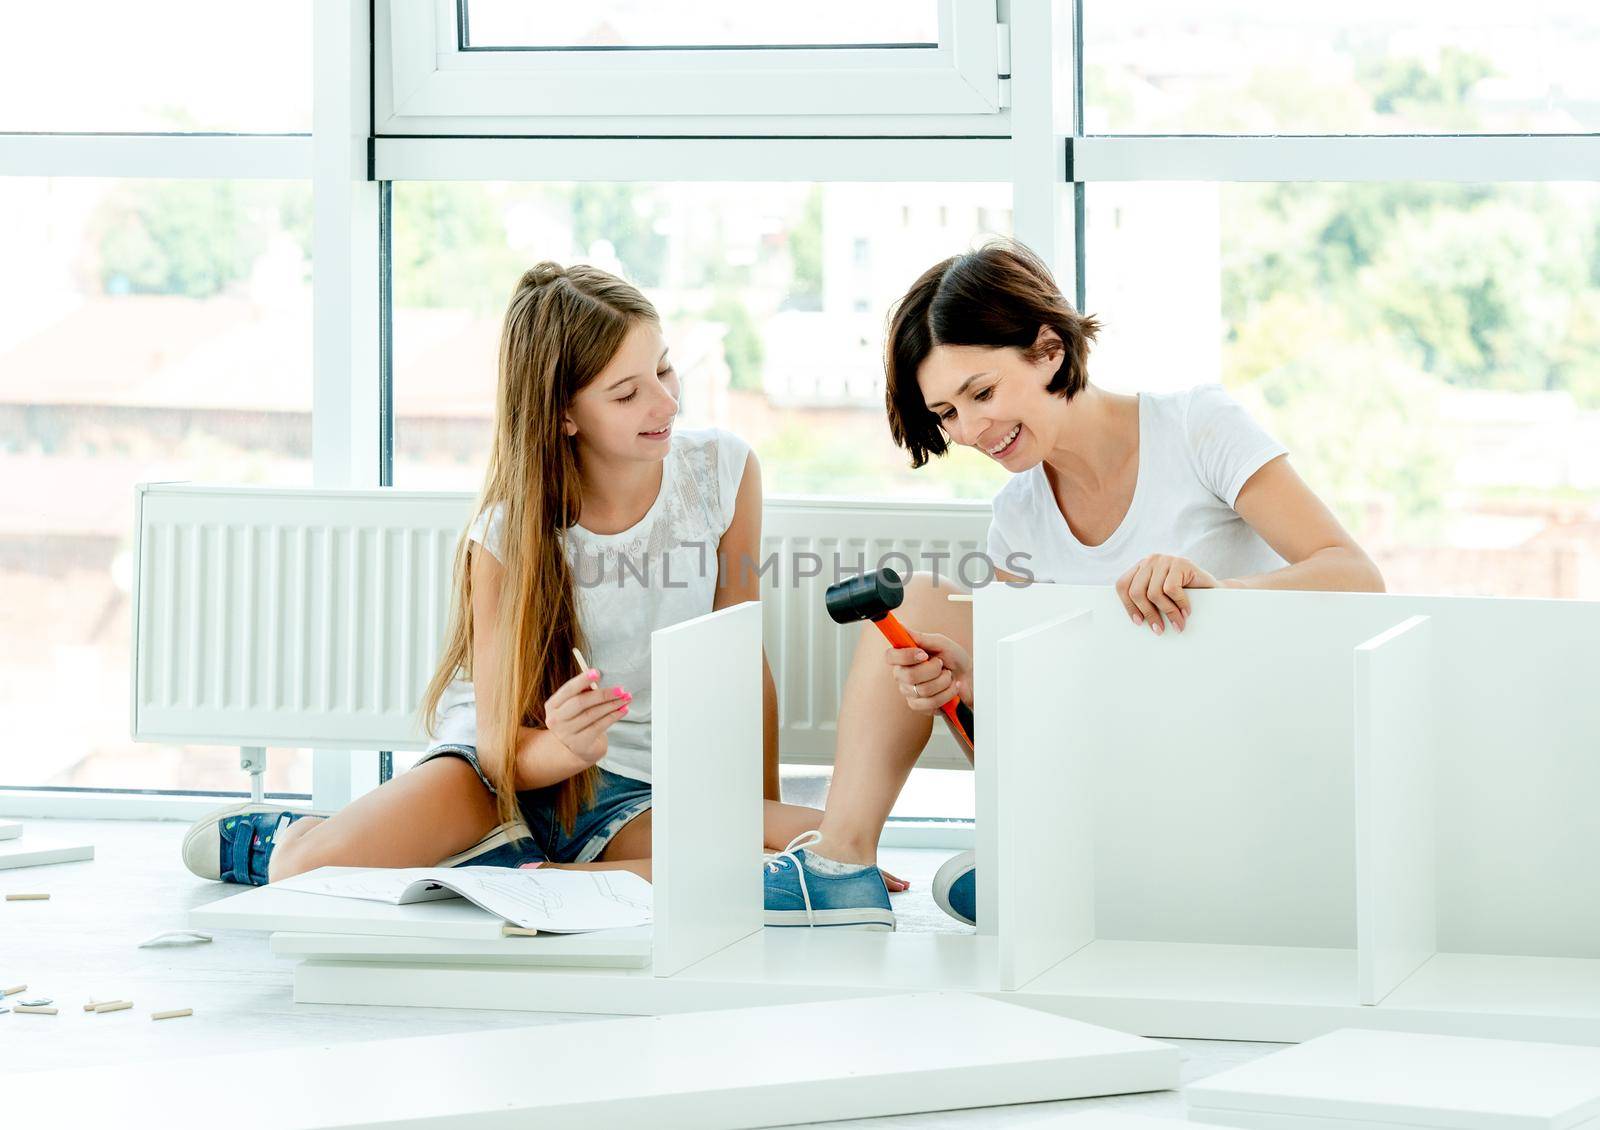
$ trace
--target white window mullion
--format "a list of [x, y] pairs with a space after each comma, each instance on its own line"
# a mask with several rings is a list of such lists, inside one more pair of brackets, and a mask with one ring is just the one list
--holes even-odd
[[1061, 285], [1067, 286], [1072, 273], [1071, 231], [1062, 218], [1066, 196], [1064, 136], [1056, 119], [1056, 86], [1060, 79], [1055, 70], [1055, 36], [1066, 32], [1059, 27], [1050, 4], [1013, 3], [1010, 29], [1011, 117], [1012, 129], [1013, 235], [1043, 258]]
[[1073, 175], [1079, 181], [1208, 181], [1313, 182], [1420, 181], [1480, 183], [1553, 180], [1594, 180], [1600, 173], [1600, 135], [1289, 136], [1090, 136], [1074, 140]]
[[1012, 179], [1013, 142], [1005, 138], [636, 138], [623, 142], [610, 138], [390, 138], [375, 141], [375, 175], [378, 180], [460, 180], [708, 182], [740, 181], [925, 182], [998, 182]]
[[[314, 29], [314, 93], [313, 402], [312, 425], [313, 483], [342, 489], [377, 487], [379, 471], [379, 419], [378, 184], [367, 177], [367, 152], [370, 133], [368, 66], [368, 5], [365, 0], [326, 0], [316, 6]], [[313, 804], [317, 809], [336, 810], [378, 783], [378, 751], [313, 749]]]
[[187, 179], [307, 179], [311, 178], [313, 144], [310, 135], [64, 134], [0, 134], [0, 176], [97, 177]]

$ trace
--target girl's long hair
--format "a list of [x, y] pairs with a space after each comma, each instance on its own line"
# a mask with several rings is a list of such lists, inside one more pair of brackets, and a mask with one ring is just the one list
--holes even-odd
[[[515, 762], [520, 726], [543, 726], [544, 702], [579, 671], [571, 649], [583, 646], [571, 574], [562, 536], [578, 519], [581, 495], [574, 437], [566, 436], [562, 425], [574, 396], [613, 359], [630, 329], [639, 322], [659, 323], [657, 311], [636, 287], [598, 268], [581, 264], [566, 268], [545, 260], [524, 273], [517, 282], [504, 318], [499, 351], [494, 437], [474, 518], [503, 503], [499, 547], [505, 571], [497, 625], [500, 662], [492, 692], [494, 718], [478, 714], [479, 761], [497, 788], [500, 821], [519, 819], [515, 785]], [[472, 679], [473, 625], [469, 541], [463, 532], [453, 560], [452, 605], [445, 648], [418, 710], [430, 737], [441, 696], [458, 673]], [[559, 784], [555, 809], [562, 825], [570, 827], [580, 809], [592, 803], [596, 771], [592, 768]]]

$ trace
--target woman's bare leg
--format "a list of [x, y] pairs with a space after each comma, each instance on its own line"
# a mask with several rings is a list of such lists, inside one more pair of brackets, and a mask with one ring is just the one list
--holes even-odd
[[[935, 721], [909, 709], [882, 654], [890, 647], [875, 625], [863, 624], [846, 683], [838, 719], [834, 770], [820, 827], [822, 840], [818, 850], [828, 858], [849, 863], [875, 863], [878, 840], [891, 810], [931, 734]], [[967, 591], [947, 579], [917, 573], [906, 581], [903, 603], [895, 615], [910, 630], [947, 635], [971, 651], [972, 641], [971, 603], [950, 601], [947, 597]]]
[[439, 757], [417, 766], [360, 797], [329, 818], [303, 817], [282, 830], [269, 860], [269, 881], [277, 881], [323, 866], [392, 867], [431, 866], [474, 845], [499, 824], [495, 802], [470, 764], [457, 757]]

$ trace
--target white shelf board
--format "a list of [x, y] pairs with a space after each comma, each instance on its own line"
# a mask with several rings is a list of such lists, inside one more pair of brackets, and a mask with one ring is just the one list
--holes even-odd
[[532, 937], [513, 936], [484, 940], [278, 931], [270, 937], [272, 953], [279, 957], [381, 962], [386, 961], [418, 962], [437, 961], [465, 964], [591, 966], [642, 968], [650, 963], [651, 933], [649, 926], [578, 934], [543, 934]]
[[93, 860], [94, 848], [92, 844], [63, 840], [31, 834], [9, 839], [0, 839], [0, 870], [88, 860]]
[[0, 819], [0, 841], [16, 839], [22, 835], [23, 825], [17, 821]]
[[1351, 1028], [1337, 1031], [1212, 1076], [1184, 1089], [1190, 1112], [1224, 1124], [1240, 1113], [1254, 1121], [1264, 1116], [1339, 1120], [1355, 1125], [1406, 1124], [1452, 1130], [1566, 1130], [1600, 1116], [1600, 1048]]
[[1585, 1029], [1600, 1016], [1600, 959], [1442, 953], [1435, 955], [1387, 997], [1378, 1010], [1416, 1010], [1506, 1015], [1536, 1018], [1564, 1018], [1584, 1022]]
[[309, 1003], [457, 1007], [626, 1015], [661, 1014], [691, 1009], [842, 999], [899, 992], [972, 991], [1116, 1029], [1154, 1037], [1296, 1042], [1347, 1026], [1600, 1045], [1600, 961], [1439, 955], [1376, 1008], [1357, 1002], [1356, 953], [1349, 950], [1096, 940], [1015, 993], [999, 990], [997, 941], [993, 936], [769, 930], [727, 948], [676, 976], [654, 979], [647, 968], [506, 967], [464, 957], [408, 958], [399, 952], [380, 961], [342, 960], [336, 955], [312, 956], [295, 969], [296, 1000]]
[[[124, 1127], [209, 1125], [222, 1109], [235, 1130], [319, 1130], [326, 1127], [540, 1127], [544, 1130], [632, 1124], [709, 1130], [867, 1117], [1158, 1090], [1177, 1086], [1180, 1054], [1169, 1046], [965, 994], [935, 994], [610, 1021], [338, 1045], [290, 1047], [236, 1055], [4, 1076], [7, 1119], [34, 1130], [102, 1124]], [[246, 1076], [292, 1083], [258, 1088], [241, 1104], [237, 1081]], [[416, 1065], [427, 1085], [406, 1087], [396, 1075], [396, 1064]]]

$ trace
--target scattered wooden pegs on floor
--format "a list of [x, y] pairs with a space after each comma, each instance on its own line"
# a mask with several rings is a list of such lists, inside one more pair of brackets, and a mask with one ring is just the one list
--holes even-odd
[[5, 901], [33, 901], [50, 900], [50, 893], [35, 892], [33, 893], [8, 893], [5, 897]]
[[28, 986], [25, 983], [11, 988], [7, 988], [0, 992], [0, 997], [8, 997], [26, 991]]
[[154, 1012], [150, 1015], [152, 1020], [161, 1020], [193, 1016], [193, 1010], [188, 1008], [179, 1009]]
[[106, 1002], [99, 1002], [94, 1005], [93, 1010], [96, 1014], [112, 1012], [133, 1008], [132, 1000], [115, 1000]]
[[17, 1013], [32, 1014], [56, 1015], [58, 1011], [57, 1008], [49, 1006], [36, 1006], [18, 1005], [14, 1007], [13, 1011]]

